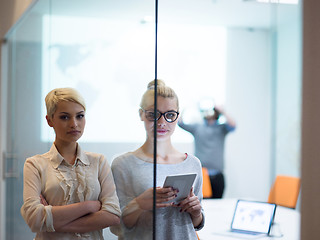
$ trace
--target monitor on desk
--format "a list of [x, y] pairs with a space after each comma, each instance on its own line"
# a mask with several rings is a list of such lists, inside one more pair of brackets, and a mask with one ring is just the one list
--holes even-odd
[[233, 217], [231, 224], [231, 231], [233, 231], [251, 234], [262, 234], [269, 235], [271, 228], [274, 218], [276, 209], [276, 205], [271, 203], [254, 201], [244, 200], [238, 200], [235, 209]]
[[[242, 234], [235, 232], [231, 232], [231, 224], [238, 199], [230, 198], [225, 198], [221, 199], [204, 199], [202, 202], [206, 217], [206, 223], [203, 229], [198, 232], [200, 239], [207, 240], [217, 239], [220, 240], [228, 240], [235, 239], [233, 240], [248, 239], [257, 239], [270, 240], [271, 238], [275, 238], [283, 240], [300, 240], [300, 212], [297, 210], [279, 206], [276, 206], [276, 210], [274, 216], [274, 221], [273, 219], [267, 222], [273, 222], [269, 234], [264, 234], [258, 236], [246, 233], [247, 234]], [[272, 209], [271, 211], [271, 217], [272, 215]]]

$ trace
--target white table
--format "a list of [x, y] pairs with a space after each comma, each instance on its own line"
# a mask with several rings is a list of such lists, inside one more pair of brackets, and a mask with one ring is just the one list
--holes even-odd
[[[237, 199], [204, 199], [202, 202], [206, 218], [205, 227], [201, 230], [197, 232], [201, 240], [227, 240], [236, 239], [229, 236], [224, 236], [215, 233], [229, 229], [232, 220], [233, 214]], [[275, 218], [275, 224], [273, 228], [274, 234], [279, 236], [281, 234], [284, 236], [280, 237], [267, 237], [259, 238], [259, 240], [268, 240], [272, 239], [287, 240], [300, 240], [300, 214], [297, 210], [291, 209], [285, 207], [277, 206]]]

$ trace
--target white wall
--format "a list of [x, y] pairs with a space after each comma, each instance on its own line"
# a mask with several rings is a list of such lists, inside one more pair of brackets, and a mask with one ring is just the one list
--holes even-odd
[[226, 165], [227, 187], [225, 197], [250, 198], [266, 201], [270, 187], [271, 147], [270, 149], [271, 135], [271, 118], [270, 114], [271, 100], [270, 52], [271, 50], [269, 32], [264, 30], [242, 29], [231, 29], [228, 33], [228, 52], [226, 98], [226, 110], [237, 120], [237, 129], [227, 137], [226, 152]]
[[276, 121], [275, 130], [276, 141], [275, 144], [275, 173], [300, 177], [301, 153], [301, 93], [302, 61], [301, 56], [302, 52], [301, 19], [301, 8], [296, 6], [288, 7], [284, 7], [280, 5], [277, 10], [277, 32], [276, 37], [277, 41], [276, 69], [277, 69], [275, 86], [276, 90], [275, 99], [276, 103], [275, 116]]

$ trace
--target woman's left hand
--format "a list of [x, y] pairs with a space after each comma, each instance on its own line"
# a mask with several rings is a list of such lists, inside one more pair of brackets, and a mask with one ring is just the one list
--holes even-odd
[[200, 217], [201, 215], [201, 204], [198, 198], [193, 192], [193, 188], [192, 188], [187, 198], [181, 201], [179, 204], [175, 205], [176, 206], [181, 208], [180, 211], [181, 212], [188, 212], [191, 216], [193, 218]]

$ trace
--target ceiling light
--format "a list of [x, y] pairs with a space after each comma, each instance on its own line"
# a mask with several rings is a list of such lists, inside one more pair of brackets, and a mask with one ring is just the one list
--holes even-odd
[[298, 4], [299, 0], [242, 0], [245, 1], [255, 1], [259, 3], [265, 3], [280, 4]]
[[266, 3], [271, 3], [286, 4], [298, 4], [298, 0], [256, 0], [257, 2]]

